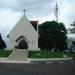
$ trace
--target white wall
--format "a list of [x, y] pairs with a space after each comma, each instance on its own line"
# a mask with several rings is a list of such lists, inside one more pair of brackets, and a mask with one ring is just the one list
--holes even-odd
[[16, 44], [15, 40], [19, 37], [21, 36], [25, 36], [29, 41], [30, 42], [29, 45], [29, 49], [36, 50], [38, 49], [38, 34], [35, 30], [31, 24], [25, 16], [24, 15], [21, 19], [11, 31], [9, 34], [9, 46], [10, 48], [14, 48], [14, 47]]

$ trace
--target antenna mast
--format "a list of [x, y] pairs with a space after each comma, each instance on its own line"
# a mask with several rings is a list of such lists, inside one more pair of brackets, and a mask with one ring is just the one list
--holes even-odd
[[54, 13], [56, 20], [57, 23], [58, 21], [58, 6], [57, 1], [54, 9]]

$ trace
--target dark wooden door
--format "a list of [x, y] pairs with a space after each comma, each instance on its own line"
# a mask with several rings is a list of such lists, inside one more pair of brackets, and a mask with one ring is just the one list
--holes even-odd
[[28, 49], [28, 45], [25, 40], [21, 40], [18, 45], [18, 48], [21, 49]]

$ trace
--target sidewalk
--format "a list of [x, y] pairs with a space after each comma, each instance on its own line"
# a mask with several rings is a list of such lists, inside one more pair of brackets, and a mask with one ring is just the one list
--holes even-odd
[[26, 60], [9, 60], [9, 58], [0, 58], [0, 63], [30, 63], [30, 61]]

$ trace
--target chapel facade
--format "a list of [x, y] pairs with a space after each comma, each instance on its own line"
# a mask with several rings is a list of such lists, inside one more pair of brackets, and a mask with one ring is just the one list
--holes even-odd
[[22, 17], [14, 27], [9, 33], [8, 36], [8, 48], [11, 49], [25, 49], [34, 50], [38, 50], [38, 21], [29, 21], [24, 14]]

